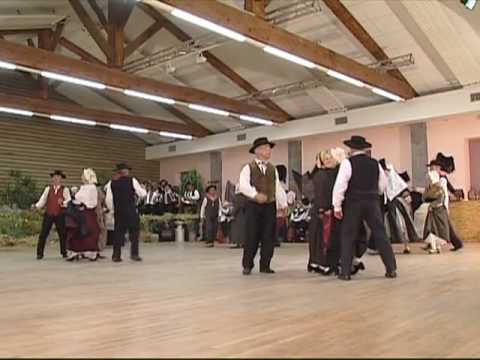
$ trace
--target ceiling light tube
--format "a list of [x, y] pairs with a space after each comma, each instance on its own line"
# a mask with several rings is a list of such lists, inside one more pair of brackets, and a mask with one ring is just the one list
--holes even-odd
[[191, 140], [194, 138], [190, 135], [182, 134], [170, 132], [165, 131], [161, 131], [160, 130], [159, 135], [166, 137], [176, 138], [180, 139]]
[[174, 16], [194, 24], [217, 33], [232, 39], [240, 42], [244, 42], [247, 38], [243, 35], [221, 26], [202, 18], [196, 16], [187, 12], [177, 9], [175, 9], [170, 13]]
[[77, 78], [61, 74], [54, 73], [46, 71], [41, 71], [41, 76], [52, 79], [71, 83], [85, 86], [102, 90], [106, 88], [106, 85], [98, 82]]
[[5, 107], [0, 107], [0, 112], [8, 113], [10, 114], [26, 116], [31, 117], [33, 116], [33, 112], [26, 110], [17, 109], [13, 108]]
[[240, 115], [240, 119], [245, 121], [254, 123], [268, 126], [272, 126], [273, 124], [273, 122], [272, 121], [259, 118], [246, 115]]
[[149, 130], [147, 129], [135, 127], [126, 126], [124, 125], [111, 124], [108, 126], [112, 129], [126, 131], [145, 134], [149, 133]]
[[194, 110], [201, 111], [218, 115], [225, 116], [229, 116], [230, 114], [228, 111], [217, 109], [205, 106], [194, 104], [189, 104], [188, 106], [189, 108]]
[[346, 82], [359, 87], [363, 87], [366, 85], [363, 82], [346, 75], [343, 74], [333, 70], [328, 70], [327, 73], [330, 76], [335, 78]]
[[0, 68], [1, 68], [9, 70], [14, 70], [18, 67], [16, 65], [8, 62], [0, 61]]
[[95, 121], [76, 118], [58, 115], [50, 115], [50, 119], [57, 121], [67, 122], [70, 123], [77, 124], [81, 125], [94, 126], [97, 124]]
[[401, 96], [396, 95], [384, 90], [374, 87], [372, 87], [371, 91], [379, 95], [390, 99], [398, 102], [406, 100], [400, 97]]
[[154, 101], [171, 105], [175, 104], [175, 100], [158, 96], [133, 90], [126, 89], [122, 92], [126, 95]]
[[292, 54], [274, 47], [268, 46], [266, 46], [262, 49], [266, 52], [276, 56], [295, 63], [306, 67], [312, 69], [316, 67], [316, 66], [317, 65], [312, 62]]

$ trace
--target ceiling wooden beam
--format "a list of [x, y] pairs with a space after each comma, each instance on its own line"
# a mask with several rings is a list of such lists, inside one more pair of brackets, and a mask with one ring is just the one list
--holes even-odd
[[65, 24], [65, 21], [62, 21], [56, 25], [55, 31], [53, 33], [51, 42], [51, 46], [50, 50], [54, 52], [55, 51], [60, 39], [62, 35]]
[[100, 23], [105, 31], [107, 31], [107, 27], [108, 23], [103, 11], [99, 5], [98, 4], [96, 0], [88, 0], [88, 2], [90, 6], [95, 13]]
[[[332, 12], [336, 17], [363, 46], [377, 61], [389, 60], [389, 58], [382, 48], [379, 45], [370, 35], [366, 30], [356, 19], [344, 5], [338, 0], [322, 0], [325, 4]], [[410, 88], [412, 92], [416, 94], [415, 90], [408, 81], [398, 69], [387, 70], [389, 74], [402, 81]]]
[[73, 104], [51, 100], [45, 100], [37, 98], [11, 95], [0, 93], [0, 106], [29, 110], [37, 113], [52, 114], [73, 117], [87, 120], [91, 120], [108, 124], [115, 124], [145, 128], [154, 131], [167, 131], [185, 134], [191, 134], [195, 136], [202, 136], [202, 134], [194, 133], [187, 125], [136, 115], [130, 115], [122, 113], [105, 111], [87, 108]]
[[185, 11], [225, 27], [264, 44], [272, 46], [298, 56], [322, 66], [336, 71], [392, 93], [406, 99], [416, 96], [410, 86], [388, 74], [381, 74], [370, 68], [347, 57], [283, 29], [235, 8], [216, 1], [165, 0], [160, 1], [171, 6]]
[[245, 10], [255, 14], [257, 16], [263, 19], [264, 19], [266, 14], [265, 9], [267, 5], [267, 4], [266, 0], [244, 0], [244, 8]]
[[111, 56], [109, 59], [109, 65], [119, 68], [123, 66], [125, 58], [125, 46], [124, 48], [125, 39], [124, 28], [133, 9], [135, 2], [131, 0], [108, 0], [108, 23], [107, 27], [108, 31], [108, 40], [111, 50]]
[[163, 28], [163, 22], [156, 21], [151, 25], [126, 46], [125, 51], [125, 58], [127, 58], [135, 51], [144, 44], [150, 39], [159, 31]]
[[10, 35], [29, 34], [37, 34], [39, 31], [44, 30], [50, 30], [49, 28], [45, 28], [41, 29], [35, 28], [37, 29], [25, 29], [5, 30], [0, 30], [0, 35], [6, 36]]
[[[52, 30], [42, 30], [38, 32], [38, 48], [47, 50], [52, 52], [52, 46], [53, 34]], [[49, 79], [39, 76], [38, 79], [40, 83], [40, 94], [43, 99], [48, 99], [48, 91]]]
[[[220, 72], [238, 86], [250, 94], [258, 92], [258, 89], [237, 73], [230, 67], [209, 51], [204, 51], [203, 53], [208, 63], [218, 71]], [[166, 29], [180, 41], [185, 42], [190, 40], [193, 38], [176, 25], [167, 19], [155, 9], [147, 4], [139, 3], [137, 6], [156, 21], [162, 21]], [[292, 119], [292, 116], [282, 109], [270, 99], [262, 99], [258, 101], [267, 107], [267, 108], [280, 113], [287, 119]]]
[[272, 120], [273, 121], [282, 122], [287, 120], [281, 113], [244, 103], [219, 95], [193, 88], [175, 85], [148, 78], [138, 76], [102, 66], [85, 62], [40, 49], [35, 49], [19, 44], [0, 39], [0, 59], [40, 70], [46, 70], [94, 81], [98, 81], [111, 86], [123, 89], [132, 89], [185, 102], [221, 109], [235, 113], [249, 115]]
[[72, 7], [82, 23], [96, 43], [105, 55], [107, 59], [111, 59], [111, 50], [107, 41], [83, 6], [80, 1], [76, 0], [69, 0], [70, 5]]
[[64, 37], [61, 37], [59, 43], [61, 46], [80, 57], [82, 60], [86, 61], [100, 65], [106, 65], [106, 64], [96, 57]]

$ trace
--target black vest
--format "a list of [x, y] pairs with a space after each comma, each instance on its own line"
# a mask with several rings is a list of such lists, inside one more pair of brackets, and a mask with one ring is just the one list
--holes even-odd
[[219, 211], [219, 205], [220, 203], [219, 198], [213, 201], [207, 197], [206, 196], [206, 201], [207, 201], [205, 209], [205, 217], [210, 218], [214, 217], [212, 218], [218, 217]]
[[348, 189], [346, 193], [346, 200], [365, 200], [369, 199], [376, 200], [379, 198], [379, 166], [377, 161], [364, 154], [353, 155], [349, 160], [352, 168], [352, 175], [349, 182]]
[[113, 196], [114, 210], [114, 214], [115, 218], [128, 219], [134, 219], [138, 217], [138, 213], [136, 208], [135, 191], [133, 185], [133, 178], [125, 176], [118, 179], [111, 181], [111, 187]]

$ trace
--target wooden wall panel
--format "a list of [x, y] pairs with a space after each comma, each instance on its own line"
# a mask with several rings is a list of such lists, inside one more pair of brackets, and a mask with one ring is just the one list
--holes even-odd
[[24, 173], [32, 176], [41, 188], [49, 181], [49, 173], [56, 168], [61, 169], [67, 174], [67, 185], [79, 185], [81, 173], [84, 167], [91, 167], [98, 173], [110, 173], [118, 161], [127, 161], [133, 168], [133, 174], [141, 180], [149, 179], [158, 180], [159, 176], [159, 161], [145, 161], [145, 150], [146, 144], [140, 139], [131, 134], [98, 127], [90, 128], [67, 124], [59, 124], [43, 119], [18, 118], [0, 115], [0, 190], [4, 190], [10, 170], [20, 170]]

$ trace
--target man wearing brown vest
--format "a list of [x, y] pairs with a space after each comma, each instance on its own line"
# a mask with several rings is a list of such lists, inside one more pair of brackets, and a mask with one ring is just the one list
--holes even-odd
[[46, 208], [37, 246], [37, 259], [40, 260], [44, 257], [44, 250], [47, 238], [53, 225], [55, 225], [59, 238], [61, 255], [65, 258], [67, 257], [66, 244], [65, 216], [64, 212], [66, 207], [71, 200], [70, 191], [62, 185], [62, 180], [66, 178], [62, 171], [56, 170], [49, 175], [52, 179], [52, 184], [46, 187], [41, 197], [37, 203], [33, 205], [33, 208], [39, 209]]
[[240, 174], [239, 187], [239, 192], [247, 197], [246, 208], [246, 234], [242, 264], [243, 264], [243, 275], [250, 275], [251, 271], [254, 266], [254, 259], [260, 243], [261, 243], [260, 265], [260, 272], [268, 274], [274, 273], [270, 266], [271, 259], [274, 251], [276, 216], [276, 202], [282, 210], [287, 207], [287, 199], [279, 181], [276, 169], [269, 161], [271, 157], [271, 150], [275, 145], [264, 136], [255, 140], [249, 152], [255, 155], [255, 159], [250, 163], [244, 166]]

